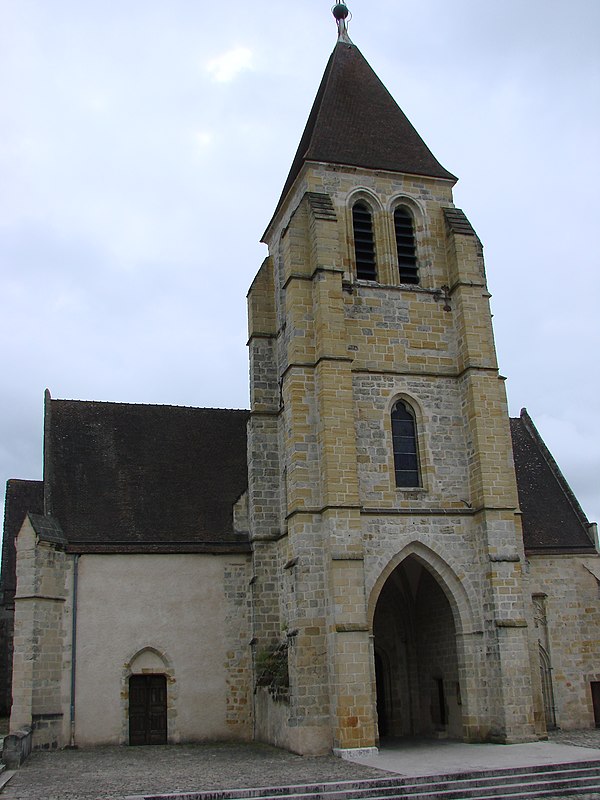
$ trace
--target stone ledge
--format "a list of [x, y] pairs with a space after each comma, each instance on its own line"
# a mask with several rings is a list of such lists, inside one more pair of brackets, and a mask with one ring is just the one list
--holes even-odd
[[333, 748], [333, 755], [346, 760], [353, 760], [367, 758], [379, 755], [379, 749], [376, 747], [363, 747], [361, 748]]
[[30, 754], [32, 749], [32, 728], [27, 726], [22, 729], [8, 735], [4, 738], [2, 752], [2, 760], [8, 769], [13, 770], [19, 768]]
[[369, 626], [362, 623], [340, 623], [335, 625], [335, 633], [354, 633], [359, 632], [363, 633], [365, 632], [369, 633], [370, 631]]

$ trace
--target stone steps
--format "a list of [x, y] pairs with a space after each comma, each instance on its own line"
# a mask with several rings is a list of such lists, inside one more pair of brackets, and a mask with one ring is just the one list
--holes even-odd
[[132, 796], [125, 800], [392, 800], [396, 798], [408, 798], [412, 800], [534, 800], [538, 798], [564, 798], [574, 796], [582, 798], [600, 798], [600, 760], [570, 763], [434, 776], [381, 778], [318, 784], [191, 792], [176, 794], [151, 794]]

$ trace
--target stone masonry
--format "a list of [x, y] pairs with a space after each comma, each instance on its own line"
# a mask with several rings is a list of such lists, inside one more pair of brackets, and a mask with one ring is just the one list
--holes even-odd
[[26, 519], [17, 541], [17, 592], [15, 598], [15, 648], [13, 668], [13, 702], [11, 716], [11, 731], [33, 726], [33, 747], [42, 749], [54, 748], [69, 741], [69, 682], [71, 654], [71, 595], [73, 558], [67, 556], [57, 537], [51, 534], [43, 527], [36, 532], [30, 518]]
[[[289, 652], [290, 684], [287, 746], [305, 752], [376, 747], [378, 740], [370, 613], [382, 588], [381, 577], [400, 554], [416, 556], [434, 576], [450, 601], [457, 631], [458, 670], [462, 708], [461, 735], [472, 740], [520, 741], [534, 736], [531, 669], [522, 581], [523, 555], [505, 393], [497, 369], [481, 246], [463, 214], [453, 208], [450, 182], [322, 165], [308, 165], [265, 234], [271, 252], [249, 293], [251, 365], [265, 376], [253, 392], [251, 438], [262, 459], [250, 463], [250, 482], [265, 487], [264, 477], [274, 480], [270, 497], [251, 507], [251, 529], [256, 538], [272, 537], [255, 558], [257, 581], [276, 588], [286, 562], [294, 561], [292, 598], [289, 603], [273, 602], [260, 618], [273, 620], [271, 629], [255, 624], [257, 648], [275, 642], [281, 631], [295, 631]], [[394, 486], [389, 410], [398, 398], [406, 398], [414, 409], [418, 427], [421, 486], [408, 490]], [[421, 279], [420, 286], [401, 286], [394, 277], [392, 210], [399, 204], [409, 209], [415, 221]], [[355, 279], [350, 208], [359, 198], [368, 202], [373, 214], [379, 274], [377, 284]], [[265, 363], [265, 341], [271, 342], [272, 361]], [[281, 555], [265, 560], [264, 549]], [[452, 584], [460, 585], [460, 596], [453, 596]]]

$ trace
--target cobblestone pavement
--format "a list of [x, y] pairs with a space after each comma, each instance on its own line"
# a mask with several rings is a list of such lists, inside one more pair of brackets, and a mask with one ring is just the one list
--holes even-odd
[[549, 741], [563, 744], [567, 744], [584, 747], [600, 749], [600, 728], [595, 729], [568, 731], [564, 731], [558, 730], [549, 732]]
[[386, 775], [390, 773], [354, 764], [331, 756], [317, 758], [303, 757], [261, 744], [212, 745], [193, 745], [130, 747], [113, 747], [33, 753], [0, 794], [0, 800], [120, 800], [127, 795], [191, 791], [211, 789], [332, 781]]
[[[169, 793], [250, 786], [280, 785], [354, 779], [385, 775], [389, 777], [390, 773], [328, 756], [319, 758], [302, 757], [261, 744], [234, 745], [212, 744], [153, 747], [110, 747], [52, 752], [35, 751], [0, 793], [0, 800], [121, 800], [128, 795], [148, 793]], [[600, 749], [600, 730], [552, 732], [549, 737], [552, 742]], [[597, 799], [600, 795], [581, 795], [580, 800]]]

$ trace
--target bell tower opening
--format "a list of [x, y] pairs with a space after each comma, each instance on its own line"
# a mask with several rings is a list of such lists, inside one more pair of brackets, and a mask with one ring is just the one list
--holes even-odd
[[455, 621], [450, 604], [435, 576], [415, 556], [408, 556], [391, 574], [382, 588], [376, 605], [373, 626], [379, 739], [414, 736], [462, 739], [462, 717]]

